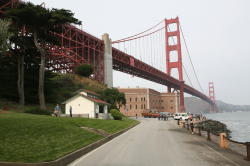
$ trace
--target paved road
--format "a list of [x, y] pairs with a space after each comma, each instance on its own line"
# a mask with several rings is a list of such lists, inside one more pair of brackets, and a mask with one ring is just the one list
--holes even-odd
[[123, 134], [111, 141], [70, 164], [70, 166], [245, 166], [250, 165], [250, 162], [242, 161], [242, 156], [238, 156], [237, 154], [228, 153], [227, 151], [221, 150], [212, 144], [207, 142], [205, 139], [198, 136], [192, 135], [183, 129], [177, 127], [174, 121], [159, 121], [156, 119], [142, 119], [141, 124]]

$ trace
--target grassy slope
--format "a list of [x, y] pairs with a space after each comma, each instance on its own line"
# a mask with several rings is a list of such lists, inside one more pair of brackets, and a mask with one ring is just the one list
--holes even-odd
[[13, 113], [11, 114], [0, 114], [0, 161], [19, 162], [37, 162], [48, 161], [53, 160], [78, 149], [96, 141], [104, 137], [89, 132], [80, 128], [80, 126], [85, 126], [95, 128], [103, 129], [109, 133], [113, 133], [137, 123], [136, 121], [131, 120], [127, 119], [122, 121], [106, 120], [101, 120], [78, 118], [59, 118], [47, 116], [25, 114], [21, 113]]

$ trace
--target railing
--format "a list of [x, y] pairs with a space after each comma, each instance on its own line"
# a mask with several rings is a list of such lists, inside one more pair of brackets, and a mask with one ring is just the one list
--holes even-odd
[[[191, 125], [190, 121], [177, 121], [177, 124], [186, 129], [200, 136], [205, 136], [208, 141], [212, 141], [212, 136], [215, 137], [217, 137], [217, 141], [213, 141], [219, 143], [220, 147], [223, 148], [227, 148], [229, 147], [229, 143], [233, 143], [241, 146], [245, 146], [246, 150], [245, 152], [238, 148], [231, 148], [232, 150], [236, 149], [235, 150], [244, 155], [246, 155], [246, 156], [245, 160], [250, 161], [250, 142], [240, 142], [233, 140], [228, 137], [227, 137], [225, 133], [215, 134], [213, 133], [212, 135], [212, 131], [208, 130], [202, 130], [202, 128], [201, 127], [197, 127], [193, 126], [193, 130], [191, 129]], [[198, 123], [196, 122], [195, 122], [193, 123]]]

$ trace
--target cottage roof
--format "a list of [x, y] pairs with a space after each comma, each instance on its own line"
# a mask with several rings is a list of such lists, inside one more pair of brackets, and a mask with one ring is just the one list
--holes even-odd
[[82, 97], [83, 97], [97, 103], [103, 104], [107, 104], [105, 105], [110, 104], [102, 100], [94, 98], [89, 97], [82, 95]]
[[79, 96], [87, 99], [91, 101], [96, 103], [108, 105], [109, 103], [106, 102], [100, 99], [90, 97], [80, 94], [78, 94], [74, 96], [63, 102], [63, 104], [69, 103], [68, 102], [73, 100], [75, 98]]

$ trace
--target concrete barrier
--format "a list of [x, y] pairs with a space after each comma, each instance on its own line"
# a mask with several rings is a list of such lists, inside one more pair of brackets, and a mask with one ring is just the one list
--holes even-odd
[[220, 147], [223, 148], [228, 148], [228, 141], [226, 137], [226, 133], [220, 133], [220, 134], [219, 138], [220, 136], [219, 143]]

